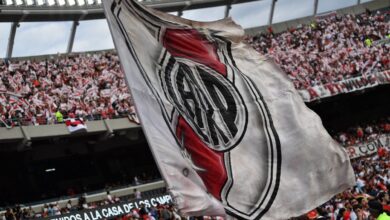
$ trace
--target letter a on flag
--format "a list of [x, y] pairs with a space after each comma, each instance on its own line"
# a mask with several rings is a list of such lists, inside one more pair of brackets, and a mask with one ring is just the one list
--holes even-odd
[[132, 0], [103, 0], [104, 7], [115, 45], [134, 99], [140, 120], [153, 154], [178, 209], [183, 214], [189, 216], [215, 215], [230, 216], [240, 219], [284, 219], [300, 215], [322, 204], [338, 193], [354, 184], [354, 175], [346, 151], [332, 139], [323, 127], [320, 118], [307, 108], [287, 77], [278, 67], [242, 42], [244, 30], [229, 19], [205, 23], [184, 19], [147, 8]]

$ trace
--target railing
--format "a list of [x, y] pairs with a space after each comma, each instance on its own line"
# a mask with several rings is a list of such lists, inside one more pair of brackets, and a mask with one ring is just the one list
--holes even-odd
[[72, 2], [67, 0], [61, 1], [52, 1], [52, 2], [41, 0], [43, 1], [27, 1], [7, 0], [0, 0], [0, 5], [11, 7], [63, 7], [92, 7], [96, 8], [97, 7], [101, 7], [102, 3], [103, 2], [100, 0], [84, 1], [75, 0]]
[[[71, 200], [72, 206], [77, 204], [78, 200], [81, 196], [85, 197], [87, 203], [103, 201], [107, 198], [107, 189], [102, 189], [96, 191], [79, 194], [71, 196], [64, 196], [57, 198], [55, 198], [29, 203], [20, 204], [21, 208], [30, 207], [36, 212], [40, 212], [46, 203], [47, 204], [57, 203], [61, 207], [65, 207], [67, 202]], [[109, 191], [111, 195], [122, 199], [127, 199], [133, 197], [134, 189], [139, 190], [144, 197], [152, 196], [157, 193], [165, 192], [165, 182], [161, 180], [154, 180], [150, 182], [138, 185], [125, 186], [114, 188], [110, 188]], [[4, 210], [8, 207], [0, 207], [0, 215], [4, 213]]]
[[[0, 118], [0, 127], [4, 127], [11, 128], [17, 126], [35, 126], [42, 125], [61, 124], [65, 122], [58, 122], [55, 118], [54, 116], [47, 118], [44, 116], [36, 116], [32, 118], [27, 117], [19, 118], [20, 117], [15, 117], [7, 119], [4, 120]], [[132, 121], [138, 124], [139, 123], [137, 119], [137, 117], [135, 113], [123, 113], [118, 115], [110, 114], [104, 115], [100, 114], [96, 114], [83, 116], [79, 116], [76, 118], [81, 118], [85, 121], [94, 121], [98, 120], [111, 119], [128, 118]], [[68, 114], [64, 114], [64, 119], [68, 118]]]

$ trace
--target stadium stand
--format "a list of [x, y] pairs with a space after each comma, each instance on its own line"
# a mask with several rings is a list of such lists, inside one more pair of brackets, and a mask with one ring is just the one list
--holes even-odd
[[[34, 140], [33, 149], [26, 152], [18, 152], [9, 157], [13, 162], [6, 161], [9, 154], [4, 152], [0, 160], [4, 163], [2, 173], [14, 188], [20, 190], [22, 194], [27, 192], [25, 184], [33, 182], [19, 177], [26, 174], [23, 169], [30, 170], [37, 166], [33, 163], [25, 162], [25, 158], [42, 154], [47, 151], [46, 157], [57, 160], [57, 152], [48, 150], [52, 146], [64, 141], [64, 145], [72, 145], [72, 151], [83, 146], [72, 143], [80, 140], [60, 140], [66, 133], [66, 129], [57, 127], [55, 113], [59, 109], [66, 118], [70, 113], [90, 121], [92, 137], [81, 136], [84, 142], [99, 140], [101, 132], [114, 128], [116, 135], [131, 126], [123, 118], [134, 113], [131, 97], [124, 83], [123, 74], [119, 67], [118, 58], [112, 50], [106, 52], [74, 54], [50, 58], [36, 58], [4, 60], [0, 66], [0, 113], [1, 117], [0, 126], [25, 125], [18, 128], [0, 130], [0, 141], [3, 150], [7, 144], [1, 142], [10, 139], [11, 132], [18, 132], [18, 139], [31, 133]], [[304, 19], [293, 28], [290, 21], [270, 28], [263, 28], [263, 32], [247, 39], [257, 51], [275, 59], [287, 73], [298, 90], [308, 90], [313, 87], [332, 84], [354, 78], [374, 76], [378, 73], [386, 73], [390, 70], [389, 51], [390, 17], [388, 8], [379, 11], [373, 10], [364, 12], [361, 7], [356, 15], [349, 13], [330, 13], [316, 18]], [[390, 212], [389, 204], [390, 170], [390, 119], [388, 113], [390, 103], [386, 99], [390, 86], [385, 85], [357, 94], [349, 94], [327, 100], [317, 94], [319, 102], [307, 104], [319, 114], [330, 134], [348, 150], [356, 147], [364, 150], [375, 143], [373, 150], [370, 154], [351, 156], [353, 165], [356, 172], [357, 185], [337, 196], [320, 207], [296, 219], [357, 219], [368, 219], [371, 200], [377, 199], [386, 211]], [[84, 209], [95, 209], [113, 202], [118, 203], [134, 199], [133, 192], [134, 187], [121, 187], [110, 190], [112, 197], [108, 197], [104, 190], [89, 192], [79, 205], [80, 194], [65, 198], [63, 190], [55, 189], [56, 196], [46, 195], [52, 200], [46, 201], [39, 200], [35, 194], [28, 198], [34, 202], [24, 207], [5, 205], [9, 208], [0, 213], [0, 218], [14, 220], [58, 216], [79, 211], [77, 207]], [[164, 212], [169, 220], [177, 214], [168, 206], [160, 206], [157, 213], [154, 208], [142, 210], [144, 216], [149, 214], [160, 220]], [[142, 190], [142, 195], [162, 194], [163, 183], [154, 181], [155, 187], [149, 188], [135, 187]], [[68, 167], [82, 167], [72, 159], [91, 160], [87, 156], [72, 152], [69, 162], [77, 164]], [[139, 212], [135, 211], [128, 215], [114, 218], [128, 219], [141, 217]], [[136, 158], [146, 152], [132, 155], [132, 161], [149, 161], [151, 157]], [[109, 139], [101, 143], [111, 149], [115, 140]], [[136, 163], [132, 168], [150, 168], [150, 164]], [[111, 155], [104, 151], [99, 156], [112, 161]], [[12, 196], [6, 195], [1, 197], [5, 200], [11, 201]], [[26, 128], [22, 128], [29, 125], [48, 125]], [[18, 195], [18, 200], [22, 202], [25, 195]], [[89, 173], [93, 176], [95, 171], [88, 170], [82, 174]], [[6, 172], [4, 166], [15, 166]], [[51, 144], [41, 144], [49, 138]], [[130, 154], [124, 150], [117, 154]], [[82, 154], [92, 154], [89, 149]], [[137, 150], [146, 147], [145, 142], [142, 147], [138, 146]], [[48, 192], [52, 190], [42, 187], [44, 191]], [[121, 118], [109, 121], [100, 119], [112, 119]], [[72, 201], [68, 207], [68, 200]]]
[[[77, 54], [40, 60], [4, 60], [0, 67], [0, 102], [2, 106], [0, 110], [0, 126], [52, 124], [59, 122], [55, 116], [58, 111], [66, 118], [69, 114], [89, 120], [125, 117], [136, 112], [132, 106], [131, 96], [125, 83], [124, 76], [119, 64], [119, 60], [114, 51], [89, 54]], [[302, 25], [284, 32], [276, 34], [270, 28], [268, 33], [261, 33], [253, 37], [248, 37], [248, 42], [257, 50], [272, 57], [288, 75], [298, 90], [308, 90], [311, 96], [319, 97], [315, 90], [309, 90], [313, 86], [327, 85], [361, 76], [368, 81], [377, 80], [376, 73], [385, 73], [385, 84], [390, 81], [390, 65], [389, 42], [375, 43], [381, 40], [390, 38], [390, 15], [388, 10], [374, 12], [367, 12], [356, 16], [351, 14], [343, 15], [332, 14], [318, 18], [309, 25]], [[333, 90], [343, 89], [335, 86]]]
[[349, 128], [342, 132], [338, 132], [333, 134], [334, 139], [344, 146], [352, 146], [371, 141], [376, 140], [379, 136], [383, 134], [387, 135], [390, 134], [390, 118], [382, 118], [384, 119], [377, 120], [367, 123]]
[[[0, 123], [2, 126], [25, 125], [32, 125], [62, 123], [62, 119], [70, 115], [90, 120], [110, 119], [124, 117], [135, 113], [131, 103], [131, 97], [124, 79], [124, 75], [120, 68], [118, 56], [110, 52], [101, 52], [103, 53], [85, 54], [77, 54], [43, 60], [16, 60], [12, 61], [6, 60], [0, 64], [0, 101], [1, 105], [0, 112]], [[55, 116], [62, 115], [61, 118]]]
[[[344, 145], [347, 149], [359, 147], [364, 154], [366, 148], [372, 143], [376, 144], [372, 151], [364, 155], [351, 156], [354, 168], [358, 176], [358, 182], [363, 180], [365, 185], [358, 185], [354, 188], [340, 194], [320, 208], [315, 211], [316, 215], [325, 215], [329, 217], [333, 216], [337, 217], [344, 210], [339, 207], [344, 207], [350, 213], [353, 211], [352, 207], [356, 206], [355, 209], [364, 205], [366, 200], [362, 199], [368, 197], [372, 194], [373, 189], [377, 190], [380, 195], [390, 187], [390, 173], [387, 172], [388, 168], [388, 161], [390, 157], [388, 141], [390, 141], [390, 117], [376, 120], [356, 126], [347, 128], [344, 132], [334, 131], [331, 133], [337, 141]], [[133, 179], [132, 186], [128, 187], [112, 184], [106, 184], [106, 189], [85, 194], [74, 194], [74, 189], [70, 190], [67, 195], [59, 196], [60, 200], [52, 199], [36, 203], [39, 205], [30, 205], [28, 204], [9, 207], [8, 212], [20, 217], [18, 219], [27, 219], [58, 216], [77, 213], [81, 210], [92, 210], [106, 205], [127, 202], [134, 200], [134, 189], [138, 189], [142, 190], [142, 196], [149, 197], [164, 194], [160, 187], [164, 186], [162, 181], [158, 182], [146, 183], [140, 181], [148, 178]], [[134, 209], [130, 216], [136, 217], [140, 209]], [[150, 207], [145, 211], [154, 216], [154, 208]], [[366, 215], [368, 212], [366, 207], [359, 215]], [[369, 168], [379, 163], [380, 168]], [[372, 182], [371, 179], [378, 179], [377, 177], [384, 179]], [[110, 191], [110, 196], [106, 196], [106, 191]], [[365, 173], [367, 169], [372, 173]], [[85, 197], [85, 199], [80, 199], [80, 197]], [[83, 201], [80, 205], [80, 200]], [[362, 184], [363, 182], [357, 183]]]
[[[87, 194], [85, 193], [81, 195], [64, 198], [59, 201], [47, 201], [42, 205], [31, 205], [27, 206], [18, 204], [11, 208], [6, 208], [1, 215], [7, 219], [12, 216], [16, 219], [32, 219], [51, 218], [56, 216], [67, 215], [79, 212], [91, 210], [95, 210], [99, 208], [117, 204], [133, 202], [133, 204], [137, 203], [138, 208], [134, 207], [133, 209], [129, 210], [131, 215], [139, 218], [139, 212], [141, 208], [140, 202], [143, 201], [148, 200], [155, 204], [157, 209], [161, 208], [173, 210], [171, 203], [172, 202], [171, 198], [166, 196], [166, 189], [160, 187], [164, 186], [164, 182], [160, 181], [152, 184], [145, 184], [133, 186], [132, 187], [108, 188], [106, 190], [99, 193]], [[154, 200], [150, 198], [155, 198], [155, 202]]]
[[374, 42], [384, 39], [390, 39], [390, 14], [388, 10], [373, 12], [369, 11], [358, 15], [349, 14], [343, 15], [331, 14], [323, 17], [319, 17], [308, 25], [299, 25], [284, 32], [275, 34], [270, 26], [267, 33], [261, 33], [247, 40], [258, 51], [263, 54], [267, 54], [275, 60], [288, 75], [298, 90], [307, 89], [310, 87], [334, 83], [360, 76], [368, 77], [368, 76], [378, 72], [383, 72], [390, 69], [389, 42], [381, 44]]
[[165, 186], [161, 178], [142, 134], [138, 137], [129, 137], [117, 131], [114, 137], [104, 140], [100, 134], [87, 136], [83, 135], [68, 137], [58, 136], [48, 139], [34, 140], [31, 148], [22, 152], [13, 150], [4, 150], [4, 143], [0, 143], [0, 171], [2, 178], [0, 182], [0, 218], [6, 208], [18, 204], [23, 207], [32, 207], [33, 212], [40, 212], [45, 204], [58, 203], [62, 208], [70, 199], [74, 205], [81, 195], [85, 196], [87, 203], [95, 203], [106, 198], [106, 190], [110, 191], [112, 196], [119, 197], [126, 197], [133, 194], [133, 189], [138, 189], [146, 197], [156, 195], [152, 192]]
[[356, 186], [337, 195], [331, 200], [319, 207], [300, 217], [293, 219], [345, 219], [349, 220], [356, 219], [371, 219], [372, 215], [372, 208], [381, 213], [383, 212], [390, 213], [389, 202], [389, 193], [390, 181], [389, 164], [390, 156], [389, 149], [385, 147], [380, 147], [374, 155], [367, 156], [352, 160], [352, 164], [356, 174]]

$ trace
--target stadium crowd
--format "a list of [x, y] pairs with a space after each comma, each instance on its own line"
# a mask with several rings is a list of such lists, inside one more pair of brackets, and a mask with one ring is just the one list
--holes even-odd
[[[147, 184], [157, 180], [161, 180], [160, 177], [156, 178], [149, 174], [143, 173], [139, 176], [134, 176], [132, 180], [117, 182], [109, 182], [106, 184], [103, 192], [106, 192], [106, 198], [102, 200], [93, 202], [87, 202], [87, 195], [92, 195], [99, 191], [95, 191], [91, 194], [84, 193], [89, 190], [87, 190], [82, 193], [74, 188], [69, 188], [65, 197], [61, 195], [60, 200], [69, 199], [65, 205], [61, 205], [55, 200], [50, 200], [53, 202], [46, 202], [40, 211], [36, 211], [30, 206], [18, 204], [13, 207], [8, 207], [5, 209], [3, 215], [0, 211], [0, 220], [14, 220], [33, 219], [50, 217], [67, 214], [78, 211], [89, 210], [104, 206], [143, 199], [144, 196], [149, 197], [157, 196], [166, 193], [166, 189], [157, 189], [140, 193], [142, 192], [135, 188], [134, 188], [131, 194], [126, 196], [118, 197], [112, 194], [111, 191], [127, 188], [128, 186], [139, 187], [143, 184]], [[169, 204], [165, 206], [160, 206], [163, 208], [172, 209], [172, 206]], [[134, 214], [139, 212], [139, 209], [133, 209]]]
[[[124, 74], [120, 67], [118, 56], [113, 51], [89, 54], [77, 54], [37, 61], [31, 60], [0, 60], [0, 126], [29, 125], [60, 123], [69, 115], [87, 120], [96, 120], [108, 118], [124, 117], [135, 114], [130, 94], [124, 79]], [[257, 50], [272, 57], [290, 77], [297, 89], [305, 89], [312, 86], [331, 83], [359, 76], [366, 76], [373, 73], [390, 70], [390, 62], [389, 43], [376, 44], [377, 40], [390, 38], [390, 12], [379, 12], [374, 13], [368, 12], [358, 15], [331, 15], [320, 17], [309, 25], [302, 25], [277, 34], [273, 33], [272, 28], [266, 33], [261, 33], [253, 37], [248, 37], [248, 42]]]
[[[106, 199], [98, 202], [93, 202], [87, 203], [85, 197], [82, 195], [74, 205], [70, 199], [62, 208], [58, 203], [46, 204], [44, 206], [40, 212], [36, 212], [30, 207], [24, 208], [17, 206], [12, 209], [8, 207], [1, 220], [22, 220], [54, 217], [67, 214], [78, 211], [89, 210], [95, 209], [99, 207], [133, 201], [138, 199], [142, 199], [141, 193], [137, 190], [135, 190], [133, 195], [120, 198], [113, 196], [108, 192]], [[179, 215], [172, 203], [160, 204], [157, 202], [157, 206], [146, 206], [142, 203], [137, 209], [136, 207], [132, 208], [130, 213], [116, 216], [108, 219], [123, 220], [130, 220], [134, 219], [149, 220], [179, 220], [183, 219], [194, 220], [198, 219], [205, 220], [223, 220], [223, 218], [216, 216], [212, 217], [210, 216], [190, 217], [186, 218]]]
[[[128, 196], [118, 197], [111, 195], [110, 191], [106, 191], [106, 198], [100, 201], [94, 202], [87, 202], [86, 197], [83, 195], [79, 197], [77, 201], [69, 200], [65, 205], [61, 206], [56, 202], [48, 204], [45, 204], [39, 212], [35, 212], [32, 207], [22, 207], [18, 205], [13, 208], [7, 208], [2, 220], [20, 220], [27, 219], [48, 218], [73, 213], [79, 211], [92, 210], [103, 206], [107, 206], [126, 202], [130, 202], [143, 199], [143, 194], [138, 189], [134, 189], [133, 193]], [[109, 219], [119, 219], [123, 220], [128, 219], [134, 219], [155, 220], [159, 219], [166, 220], [171, 220], [182, 219], [180, 215], [176, 212], [172, 203], [161, 204], [157, 202], [157, 206], [145, 206], [143, 203], [138, 206], [131, 209], [130, 213], [120, 215]]]
[[[369, 156], [352, 159], [352, 165], [355, 171], [357, 181], [356, 186], [339, 194], [323, 205], [302, 216], [292, 219], [317, 219], [340, 220], [371, 220], [370, 210], [375, 208], [379, 212], [390, 212], [390, 150], [389, 146], [380, 147], [377, 153]], [[115, 184], [106, 184], [107, 195], [106, 199], [98, 202], [93, 202], [87, 203], [84, 196], [80, 196], [77, 203], [69, 201], [65, 206], [61, 206], [56, 202], [46, 204], [40, 212], [34, 212], [31, 208], [16, 206], [13, 208], [8, 208], [2, 220], [18, 220], [39, 218], [62, 215], [78, 211], [97, 208], [103, 206], [131, 201], [135, 199], [141, 199], [144, 195], [136, 189], [132, 195], [120, 198], [110, 194], [109, 191], [115, 188]], [[356, 126], [349, 128], [344, 132], [336, 133], [335, 136], [338, 141], [346, 146], [350, 146], [374, 140], [380, 135], [386, 134], [390, 136], [390, 117], [373, 121], [360, 126]], [[170, 204], [153, 207], [144, 207], [134, 208], [130, 214], [122, 215], [116, 219], [134, 219], [153, 220], [158, 219], [171, 220], [182, 219]], [[142, 177], [134, 177], [132, 184], [135, 186], [144, 182]], [[198, 217], [195, 219], [223, 219], [219, 217]]]
[[388, 148], [384, 147], [376, 153], [376, 154], [352, 160], [352, 165], [355, 171], [356, 179], [356, 186], [337, 195], [332, 199], [326, 203], [312, 211], [295, 219], [318, 219], [341, 220], [368, 220], [377, 219], [378, 215], [385, 213], [390, 215], [390, 200], [389, 196], [390, 190], [390, 152]]
[[267, 54], [275, 60], [288, 75], [297, 89], [306, 89], [313, 86], [319, 85], [323, 85], [340, 81], [358, 76], [366, 76], [373, 73], [385, 71], [390, 69], [390, 46], [389, 42], [377, 45], [376, 41], [390, 38], [390, 14], [388, 10], [386, 11], [379, 11], [374, 13], [369, 11], [358, 15], [354, 15], [350, 14], [342, 15], [331, 14], [327, 16], [319, 17], [309, 25], [299, 25], [299, 26], [280, 33], [274, 33], [271, 27], [267, 31], [248, 38], [248, 42], [258, 51], [263, 54]]
[[[373, 155], [352, 160], [352, 165], [355, 171], [357, 181], [355, 186], [337, 195], [332, 199], [321, 206], [304, 215], [291, 219], [298, 220], [320, 219], [333, 220], [370, 220], [377, 219], [378, 215], [390, 215], [390, 199], [389, 195], [390, 183], [390, 150], [383, 147], [383, 151], [378, 151], [378, 153]], [[65, 206], [61, 207], [56, 203], [48, 204], [43, 207], [41, 212], [34, 212], [30, 207], [22, 208], [17, 206], [13, 209], [8, 208], [3, 216], [3, 220], [16, 220], [40, 218], [44, 217], [57, 216], [77, 211], [89, 209], [93, 209], [98, 207], [142, 198], [141, 193], [135, 190], [133, 196], [120, 198], [112, 196], [107, 192], [107, 198], [99, 202], [95, 202], [87, 203], [84, 197], [80, 197], [77, 203], [73, 205], [70, 200]], [[183, 219], [175, 210], [171, 203], [163, 205], [159, 204], [156, 206], [146, 207], [142, 205], [138, 208], [133, 208], [131, 213], [114, 218], [123, 220], [128, 219], [132, 219], [153, 220], [157, 219], [170, 220]], [[193, 217], [189, 219], [224, 219], [220, 217], [208, 217]]]
[[[135, 189], [133, 195], [129, 196], [121, 197], [112, 196], [108, 190], [107, 195], [105, 199], [97, 202], [93, 202], [87, 203], [85, 196], [80, 196], [77, 202], [75, 203], [70, 200], [62, 207], [57, 203], [45, 204], [40, 212], [35, 212], [32, 207], [24, 208], [17, 206], [12, 209], [11, 208], [7, 208], [2, 219], [7, 220], [18, 220], [27, 219], [44, 218], [51, 217], [68, 214], [73, 212], [94, 209], [100, 206], [105, 206], [114, 204], [118, 204], [124, 202], [129, 202], [133, 200], [142, 199], [141, 192]], [[174, 209], [172, 204], [168, 204], [158, 204], [157, 206], [147, 207], [146, 208], [144, 204], [137, 208], [134, 207], [131, 211], [131, 213], [123, 215], [116, 219], [153, 219], [150, 217], [154, 217], [154, 219], [162, 219], [166, 220], [177, 219], [181, 219], [181, 218]]]
[[110, 52], [101, 52], [103, 53], [85, 54], [78, 54], [38, 61], [29, 60], [13, 61], [6, 60], [0, 63], [0, 126], [9, 126], [21, 123], [25, 125], [31, 125], [61, 123], [68, 115], [72, 115], [89, 120], [96, 120], [108, 118], [125, 117], [130, 114], [134, 114], [134, 109], [132, 105], [131, 95], [125, 82], [124, 75], [120, 67], [118, 56]]
[[386, 118], [383, 118], [379, 120], [375, 120], [364, 124], [350, 127], [342, 132], [335, 132], [333, 136], [334, 139], [344, 146], [352, 146], [371, 141], [377, 139], [378, 136], [382, 134], [390, 134], [390, 117]]
[[[36, 125], [43, 124], [61, 123], [63, 119], [70, 115], [90, 120], [95, 120], [127, 116], [134, 113], [131, 96], [126, 85], [117, 55], [110, 52], [103, 53], [71, 55], [40, 61], [4, 61], [0, 65], [0, 125], [10, 125], [19, 123]], [[297, 89], [305, 89], [312, 86], [336, 82], [359, 76], [366, 76], [373, 73], [390, 70], [390, 44], [375, 44], [377, 40], [390, 38], [390, 13], [380, 12], [368, 12], [358, 15], [332, 15], [320, 17], [309, 25], [302, 25], [277, 34], [273, 33], [272, 28], [266, 33], [261, 33], [247, 40], [257, 50], [272, 57], [288, 75]], [[379, 213], [390, 212], [390, 149], [383, 147], [374, 155], [353, 159], [352, 164], [356, 174], [356, 186], [341, 193], [328, 202], [298, 219], [361, 220], [368, 220]], [[45, 205], [40, 213], [36, 213], [30, 208], [8, 208], [3, 216], [3, 220], [15, 220], [37, 218], [64, 214], [77, 210], [90, 209], [109, 204], [140, 198], [140, 193], [134, 192], [134, 197], [120, 198], [107, 194], [107, 198], [101, 202], [87, 203], [84, 197], [80, 197], [77, 206], [69, 202], [63, 208], [56, 203]], [[369, 141], [382, 134], [390, 134], [390, 117], [381, 121], [353, 127], [333, 135], [335, 139], [345, 146], [350, 146]], [[181, 219], [171, 205], [159, 205], [155, 207], [134, 209], [132, 213], [120, 219]]]

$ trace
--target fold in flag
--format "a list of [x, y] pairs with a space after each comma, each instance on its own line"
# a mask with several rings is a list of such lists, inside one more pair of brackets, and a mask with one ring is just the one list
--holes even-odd
[[65, 120], [65, 123], [70, 133], [81, 132], [85, 132], [87, 131], [87, 127], [83, 120], [80, 118], [70, 118]]
[[242, 42], [244, 30], [229, 19], [206, 23], [191, 21], [150, 9], [130, 0], [104, 0], [104, 7], [109, 26], [137, 108], [137, 112], [153, 154], [178, 209], [183, 215], [192, 216], [212, 215], [229, 216], [241, 219], [284, 219], [305, 213], [327, 201], [333, 196], [354, 184], [354, 175], [346, 151], [332, 139], [323, 127], [320, 118], [307, 108], [286, 75], [270, 61]]

